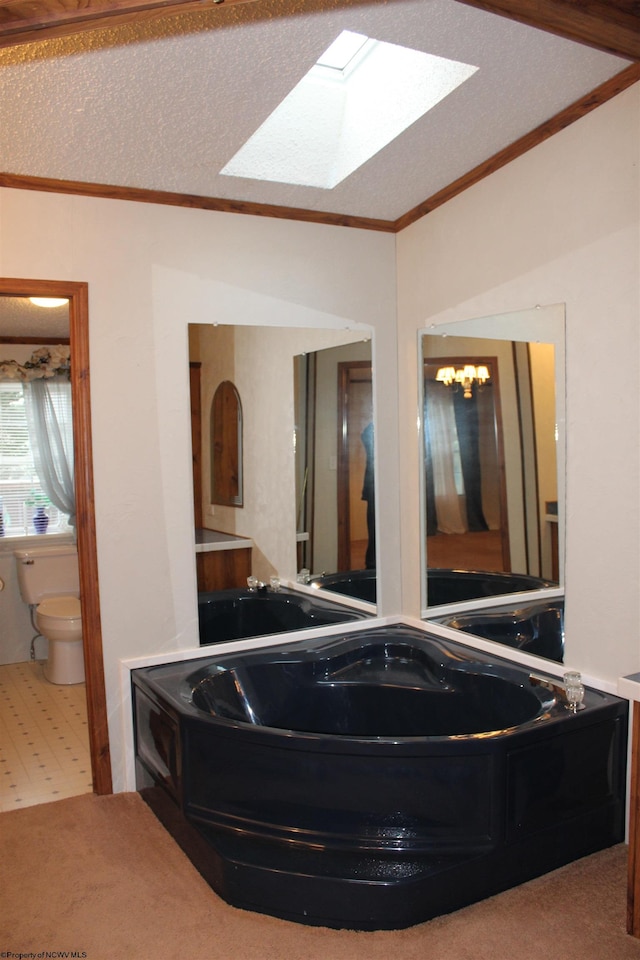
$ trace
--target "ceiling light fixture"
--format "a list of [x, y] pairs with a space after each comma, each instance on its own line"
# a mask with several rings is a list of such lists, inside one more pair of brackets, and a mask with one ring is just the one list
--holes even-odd
[[370, 38], [345, 30], [327, 49], [309, 71], [222, 169], [222, 175], [332, 189], [376, 154], [477, 71], [477, 67]]
[[481, 365], [477, 366], [465, 363], [464, 367], [456, 369], [452, 366], [443, 367], [438, 369], [435, 380], [447, 386], [455, 386], [462, 385], [463, 389], [463, 396], [466, 400], [472, 398], [473, 392], [473, 383], [476, 382], [482, 387], [490, 378], [490, 373], [486, 365]]
[[28, 297], [31, 303], [37, 306], [45, 308], [53, 308], [65, 305], [69, 302], [68, 298], [38, 297]]

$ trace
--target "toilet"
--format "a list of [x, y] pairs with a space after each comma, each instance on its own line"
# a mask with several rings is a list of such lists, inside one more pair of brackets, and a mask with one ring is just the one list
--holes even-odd
[[39, 633], [48, 640], [48, 658], [43, 668], [46, 679], [53, 684], [68, 685], [85, 682], [77, 548], [72, 544], [41, 546], [15, 551], [19, 586], [22, 599], [35, 610], [34, 623]]

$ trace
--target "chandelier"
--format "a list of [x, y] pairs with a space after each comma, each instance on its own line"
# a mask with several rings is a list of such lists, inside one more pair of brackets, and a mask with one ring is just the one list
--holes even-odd
[[439, 368], [436, 375], [436, 381], [441, 382], [447, 386], [456, 386], [461, 385], [463, 389], [463, 397], [469, 400], [472, 396], [472, 391], [473, 383], [476, 382], [482, 386], [490, 379], [490, 374], [486, 365], [475, 366], [471, 364], [467, 364], [462, 367], [457, 369], [452, 366], [448, 366]]

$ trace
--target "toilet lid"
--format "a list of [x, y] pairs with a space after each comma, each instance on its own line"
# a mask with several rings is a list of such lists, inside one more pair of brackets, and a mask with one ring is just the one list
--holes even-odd
[[39, 604], [36, 611], [38, 615], [55, 617], [59, 619], [78, 619], [81, 615], [81, 606], [79, 598], [68, 596], [56, 597], [46, 599]]

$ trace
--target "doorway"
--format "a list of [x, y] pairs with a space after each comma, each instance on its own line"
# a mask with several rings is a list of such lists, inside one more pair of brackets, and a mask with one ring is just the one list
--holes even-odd
[[0, 279], [0, 295], [19, 297], [60, 297], [69, 299], [69, 329], [71, 360], [71, 383], [73, 418], [74, 462], [74, 479], [76, 500], [77, 536], [82, 612], [88, 728], [93, 788], [96, 794], [112, 793], [112, 783], [104, 676], [95, 522], [93, 507], [93, 471], [89, 368], [88, 287], [87, 283], [18, 279]]

